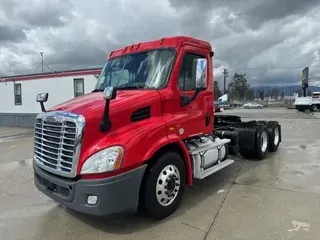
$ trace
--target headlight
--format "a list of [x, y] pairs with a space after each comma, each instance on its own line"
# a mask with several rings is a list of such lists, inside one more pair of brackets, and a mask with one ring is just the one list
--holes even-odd
[[124, 153], [124, 149], [120, 146], [114, 146], [102, 150], [96, 153], [87, 159], [83, 165], [81, 170], [81, 174], [97, 173], [106, 172], [114, 170], [119, 169], [122, 163], [122, 161]]

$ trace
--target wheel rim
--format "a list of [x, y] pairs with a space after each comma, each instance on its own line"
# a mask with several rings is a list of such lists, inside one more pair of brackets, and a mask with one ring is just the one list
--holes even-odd
[[280, 136], [279, 132], [279, 128], [277, 127], [276, 127], [274, 133], [274, 145], [277, 145], [279, 142], [279, 134]]
[[267, 134], [266, 131], [262, 131], [264, 132], [261, 134], [261, 148], [262, 152], [265, 152], [267, 148], [268, 140]]
[[171, 204], [174, 201], [178, 194], [180, 187], [180, 175], [179, 171], [177, 167], [173, 165], [168, 165], [161, 171], [157, 180], [156, 190], [156, 194], [158, 202], [163, 206], [167, 206]]

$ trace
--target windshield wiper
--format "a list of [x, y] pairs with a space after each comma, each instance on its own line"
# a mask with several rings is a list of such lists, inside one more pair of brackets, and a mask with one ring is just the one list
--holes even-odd
[[93, 93], [98, 92], [103, 92], [105, 90], [101, 89], [95, 89], [91, 92]]
[[[126, 84], [122, 84], [118, 86], [114, 87], [115, 88], [119, 90], [132, 89], [143, 89], [147, 86], [146, 85], [142, 85], [130, 83], [124, 83]], [[105, 89], [101, 89], [97, 88], [99, 89], [95, 89], [91, 92], [93, 93], [96, 92], [103, 92], [104, 90]]]
[[117, 89], [141, 89], [146, 87], [145, 85], [141, 85], [130, 83], [124, 83], [126, 84], [121, 84], [121, 85], [114, 87]]

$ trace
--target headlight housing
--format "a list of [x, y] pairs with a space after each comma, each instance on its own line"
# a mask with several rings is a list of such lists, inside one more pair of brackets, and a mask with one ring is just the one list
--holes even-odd
[[107, 172], [114, 170], [119, 169], [122, 163], [122, 160], [124, 155], [124, 151], [123, 147], [119, 146], [114, 146], [102, 150], [94, 154], [86, 160], [82, 167], [81, 172], [81, 174], [89, 174]]

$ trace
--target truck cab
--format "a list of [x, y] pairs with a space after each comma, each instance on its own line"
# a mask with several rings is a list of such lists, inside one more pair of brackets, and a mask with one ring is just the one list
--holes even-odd
[[303, 111], [308, 110], [315, 112], [320, 108], [320, 92], [314, 92], [313, 91], [312, 96], [300, 97], [296, 97], [294, 104], [296, 109], [299, 111]]
[[[167, 217], [177, 209], [181, 201], [186, 185], [192, 185], [194, 178], [202, 179], [228, 166], [234, 162], [229, 156], [229, 151], [235, 154], [239, 148], [243, 154], [248, 152], [257, 154], [260, 159], [264, 158], [269, 150], [276, 151], [281, 140], [281, 129], [278, 123], [271, 126], [268, 122], [249, 124], [242, 123], [240, 119], [220, 117], [218, 122], [214, 115], [213, 76], [213, 53], [211, 45], [207, 42], [189, 37], [177, 36], [139, 43], [111, 52], [102, 70], [95, 88], [91, 93], [75, 98], [46, 110], [44, 104], [48, 99], [48, 93], [42, 93], [37, 96], [37, 100], [41, 105], [42, 112], [37, 115], [35, 122], [34, 151], [34, 180], [37, 188], [52, 199], [67, 207], [86, 214], [105, 216], [117, 214], [128, 214], [143, 208], [152, 218], [161, 219]], [[239, 144], [239, 140], [245, 143], [249, 135], [253, 144]], [[276, 130], [280, 131], [276, 142]]]

